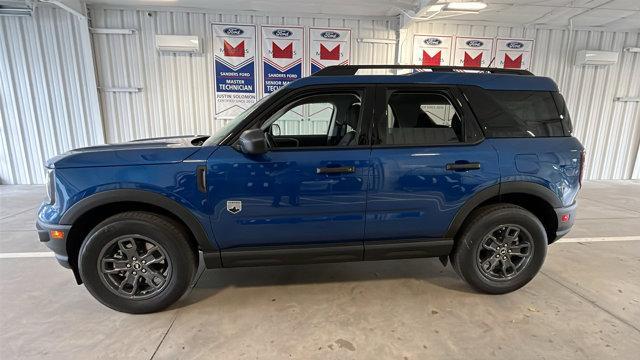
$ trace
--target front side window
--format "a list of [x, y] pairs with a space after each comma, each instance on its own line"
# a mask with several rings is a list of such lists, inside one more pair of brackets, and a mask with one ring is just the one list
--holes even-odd
[[327, 135], [329, 130], [329, 126], [333, 119], [337, 108], [331, 103], [327, 102], [312, 102], [298, 105], [290, 109], [280, 116], [271, 126], [273, 136], [280, 136], [315, 135]]
[[286, 148], [332, 146], [354, 146], [359, 144], [361, 131], [360, 126], [362, 115], [362, 95], [358, 93], [344, 93], [311, 95], [295, 101], [286, 105], [266, 120], [261, 127], [266, 133], [269, 140], [274, 148]]
[[444, 94], [433, 92], [416, 93], [394, 92], [388, 98], [386, 120], [386, 126], [379, 133], [381, 145], [412, 145], [421, 146], [451, 144], [463, 141], [462, 124], [461, 118], [455, 108]]

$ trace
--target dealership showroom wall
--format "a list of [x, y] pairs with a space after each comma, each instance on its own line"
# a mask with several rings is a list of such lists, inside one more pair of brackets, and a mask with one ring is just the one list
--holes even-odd
[[[516, 357], [526, 359], [637, 359], [640, 349], [640, 4], [638, 0], [329, 0], [313, 2], [298, 0], [87, 0], [0, 1], [0, 359], [44, 358], [247, 359], [403, 359]], [[504, 61], [519, 61], [516, 67], [552, 79], [565, 99], [575, 137], [585, 148], [576, 211], [571, 213], [572, 231], [546, 249], [546, 260], [537, 276], [522, 289], [503, 295], [487, 295], [474, 290], [459, 278], [447, 256], [410, 259], [258, 267], [226, 268], [218, 255], [219, 269], [205, 269], [206, 252], [195, 243], [197, 235], [188, 236], [200, 264], [185, 295], [168, 309], [142, 316], [115, 311], [99, 304], [85, 287], [76, 285], [81, 275], [59, 266], [49, 243], [42, 242], [42, 223], [49, 215], [38, 212], [52, 180], [45, 166], [49, 159], [77, 149], [154, 138], [216, 134], [243, 109], [266, 96], [264, 40], [280, 27], [299, 30], [300, 41], [295, 50], [276, 48], [299, 57], [300, 77], [328, 65], [314, 58], [315, 37], [331, 34], [349, 39], [334, 63], [340, 65], [423, 65], [437, 57], [438, 64], [458, 66], [475, 61], [460, 46], [488, 46], [480, 67], [504, 68]], [[255, 90], [247, 100], [221, 100], [216, 92], [221, 63], [215, 52], [223, 46], [231, 53], [239, 50], [220, 39], [228, 29], [253, 29]], [[120, 174], [128, 181], [105, 183], [104, 189], [135, 188], [137, 178], [163, 176], [162, 171], [131, 176], [137, 166], [124, 166]], [[214, 228], [218, 217], [237, 211], [251, 212], [251, 200], [232, 208], [228, 200], [221, 214], [195, 214], [192, 218]], [[180, 211], [149, 203], [140, 207], [131, 197], [120, 201], [134, 210], [181, 216]], [[68, 178], [57, 181], [58, 191], [78, 191], [67, 202], [101, 191], [99, 187], [76, 188]], [[562, 192], [571, 187], [571, 169], [553, 168], [562, 174], [545, 184]], [[420, 212], [365, 215], [367, 221], [423, 215], [428, 223], [441, 220]], [[450, 207], [449, 194], [435, 194], [409, 196], [403, 201], [434, 201]], [[316, 217], [301, 221], [326, 222], [320, 232], [338, 231], [341, 219]], [[267, 202], [264, 208], [304, 206], [304, 191], [297, 200]], [[183, 192], [188, 175], [160, 190]], [[96, 212], [81, 218], [90, 233], [100, 214]], [[52, 240], [70, 229], [57, 227], [43, 233]], [[399, 74], [400, 69], [363, 70], [363, 74]], [[559, 161], [551, 146], [539, 163]], [[166, 156], [161, 152], [139, 155], [145, 162]], [[522, 141], [524, 157], [538, 150]], [[322, 125], [307, 113], [308, 129]], [[350, 206], [331, 197], [326, 206]], [[530, 197], [520, 197], [513, 204], [526, 207]], [[459, 191], [466, 192], [476, 185], [461, 182]], [[396, 190], [412, 194], [413, 188], [400, 184]], [[282, 227], [280, 235], [288, 238], [293, 228]], [[183, 218], [169, 226], [191, 226]], [[442, 154], [412, 154], [426, 159]], [[382, 202], [398, 200], [389, 192]], [[175, 49], [191, 41], [195, 48]], [[114, 152], [115, 162], [129, 159]], [[82, 186], [98, 176], [87, 174]], [[500, 163], [500, 172], [514, 165]], [[512, 60], [509, 50], [523, 55]], [[461, 233], [453, 233], [451, 242], [458, 241]], [[425, 75], [408, 71], [403, 77]], [[104, 159], [113, 150], [103, 147]], [[171, 39], [182, 44], [162, 45]], [[247, 218], [245, 225], [261, 221]]]

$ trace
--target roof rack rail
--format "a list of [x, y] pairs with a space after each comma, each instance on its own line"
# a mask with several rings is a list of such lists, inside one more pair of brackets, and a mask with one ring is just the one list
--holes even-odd
[[498, 74], [529, 75], [533, 75], [530, 71], [526, 70], [514, 69], [490, 68], [474, 67], [446, 66], [432, 66], [410, 65], [337, 65], [335, 66], [329, 66], [322, 69], [313, 74], [312, 76], [345, 76], [356, 75], [357, 71], [363, 69], [386, 69], [393, 70], [402, 69], [425, 70], [430, 70], [433, 72], [463, 72], [468, 71], [489, 73]]

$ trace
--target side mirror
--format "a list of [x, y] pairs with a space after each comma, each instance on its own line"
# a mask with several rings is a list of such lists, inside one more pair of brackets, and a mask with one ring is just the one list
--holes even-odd
[[281, 134], [281, 129], [279, 125], [277, 124], [272, 124], [271, 127], [271, 134], [274, 136], [280, 136]]
[[242, 133], [239, 139], [239, 147], [240, 151], [246, 154], [254, 155], [258, 155], [263, 154], [267, 152], [269, 148], [267, 141], [266, 136], [263, 130], [259, 129], [250, 129], [252, 130], [247, 130]]

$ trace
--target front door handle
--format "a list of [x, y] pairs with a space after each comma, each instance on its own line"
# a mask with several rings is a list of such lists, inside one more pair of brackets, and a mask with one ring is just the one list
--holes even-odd
[[317, 170], [317, 174], [328, 174], [349, 173], [355, 173], [355, 166], [344, 166], [340, 167], [318, 167]]
[[479, 162], [457, 162], [453, 163], [450, 163], [446, 165], [446, 170], [453, 171], [463, 171], [474, 170], [478, 170], [482, 167], [481, 166]]

